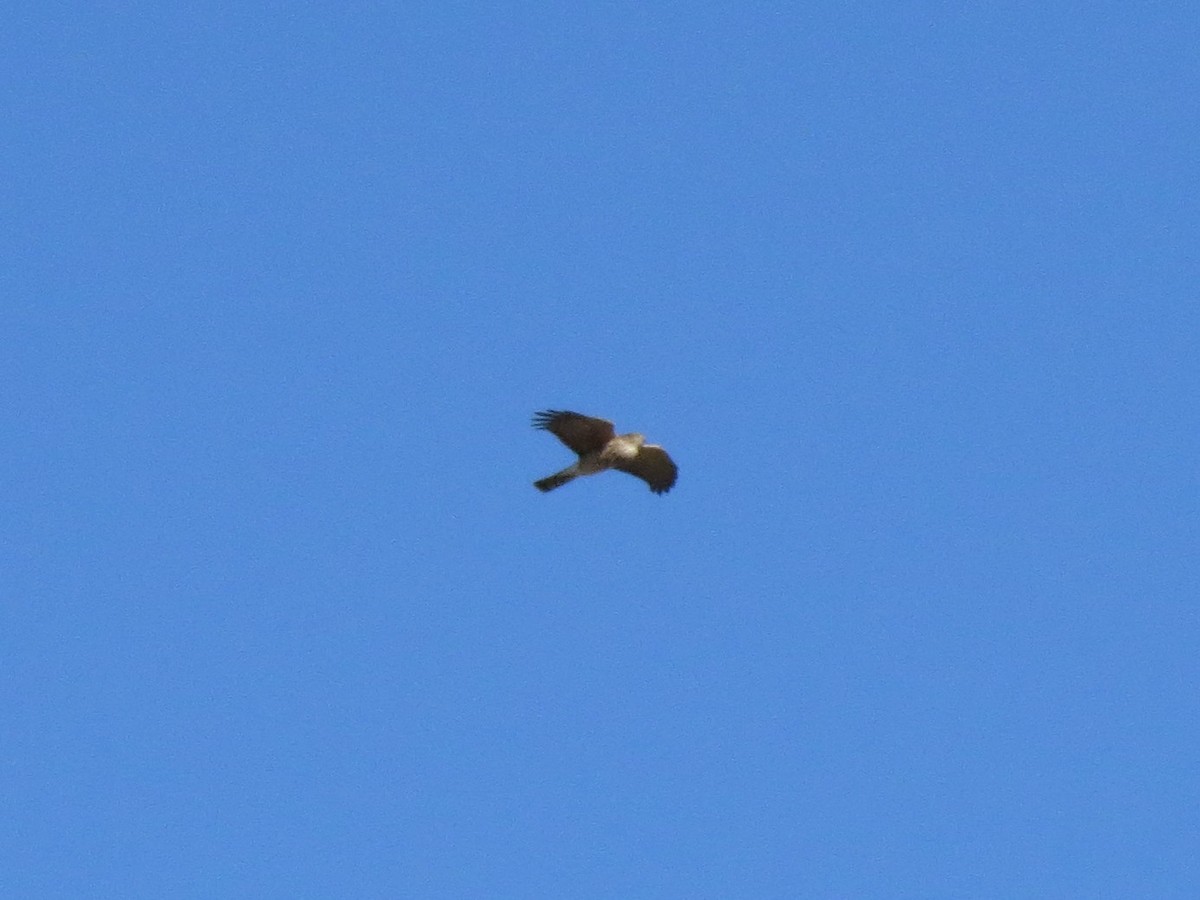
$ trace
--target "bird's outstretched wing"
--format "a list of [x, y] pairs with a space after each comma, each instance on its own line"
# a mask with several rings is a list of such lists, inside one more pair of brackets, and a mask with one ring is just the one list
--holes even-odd
[[635, 458], [615, 463], [613, 467], [642, 479], [647, 482], [652, 492], [662, 494], [670, 490], [677, 480], [677, 466], [662, 447], [657, 445], [643, 445]]
[[582, 455], [600, 450], [615, 436], [613, 422], [568, 411], [548, 410], [534, 414], [533, 427], [550, 431], [575, 453]]

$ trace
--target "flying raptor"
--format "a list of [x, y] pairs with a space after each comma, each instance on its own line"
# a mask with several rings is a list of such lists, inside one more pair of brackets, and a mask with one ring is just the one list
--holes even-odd
[[580, 457], [575, 463], [559, 472], [533, 483], [540, 491], [547, 492], [563, 485], [579, 476], [595, 474], [610, 469], [624, 471], [644, 480], [655, 494], [664, 494], [676, 483], [677, 467], [662, 447], [646, 443], [643, 435], [636, 432], [617, 436], [612, 422], [567, 411], [547, 410], [534, 414], [532, 425], [536, 428], [549, 431]]

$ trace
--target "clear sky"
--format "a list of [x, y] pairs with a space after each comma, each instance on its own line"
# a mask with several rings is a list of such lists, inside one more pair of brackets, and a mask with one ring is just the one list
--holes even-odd
[[[1188, 898], [1200, 897], [1200, 389], [1200, 20], [1192, 3], [729, 3], [234, 2], [87, 4], [18, 2], [0, 35], [2, 80], [0, 646], [2, 727], [0, 889], [5, 897]], [[666, 446], [681, 467], [678, 486], [662, 498], [617, 472], [541, 495], [530, 485], [572, 457], [528, 420], [547, 406], [600, 415]]]

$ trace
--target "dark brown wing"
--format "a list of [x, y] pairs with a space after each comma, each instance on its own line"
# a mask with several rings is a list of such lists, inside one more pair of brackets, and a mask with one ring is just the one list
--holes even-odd
[[663, 448], [657, 445], [643, 445], [637, 456], [627, 462], [618, 462], [614, 467], [642, 479], [648, 483], [651, 491], [657, 494], [664, 494], [675, 484], [677, 477], [677, 467]]
[[568, 411], [548, 410], [534, 414], [533, 427], [550, 431], [575, 453], [582, 455], [597, 451], [603, 447], [615, 436], [614, 424], [606, 420], [586, 416]]

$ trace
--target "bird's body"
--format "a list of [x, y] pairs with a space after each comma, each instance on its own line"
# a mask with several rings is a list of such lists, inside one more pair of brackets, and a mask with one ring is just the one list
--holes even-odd
[[548, 410], [536, 414], [533, 421], [534, 427], [550, 431], [579, 456], [577, 462], [557, 473], [534, 483], [539, 490], [547, 492], [581, 476], [592, 475], [611, 469], [618, 469], [645, 480], [653, 492], [661, 494], [669, 490], [677, 479], [677, 466], [660, 446], [646, 444], [643, 434], [633, 433], [617, 436], [612, 422], [567, 411]]

